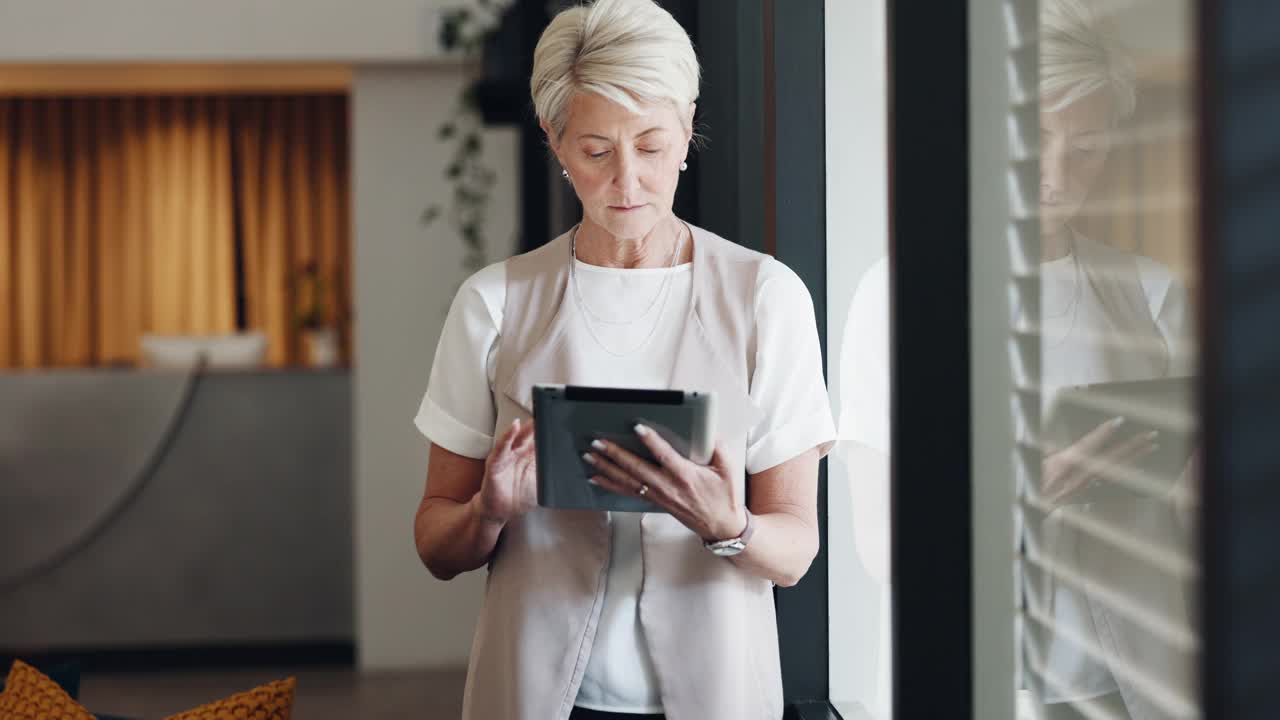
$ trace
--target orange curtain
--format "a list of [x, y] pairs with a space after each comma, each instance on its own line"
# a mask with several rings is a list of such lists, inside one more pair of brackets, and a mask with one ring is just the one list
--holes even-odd
[[0, 99], [0, 368], [66, 367], [138, 362], [142, 333], [206, 334], [236, 331], [238, 293], [244, 306], [244, 328], [267, 331], [272, 365], [292, 364], [301, 360], [294, 273], [301, 263], [314, 259], [327, 276], [328, 321], [343, 329], [349, 313], [346, 102], [343, 96], [230, 97], [224, 96]]
[[298, 316], [308, 297], [297, 280], [300, 269], [313, 263], [323, 283], [322, 301], [326, 324], [339, 330], [344, 357], [348, 357], [349, 274], [350, 260], [347, 154], [347, 105], [345, 96], [321, 96], [244, 98], [235, 111], [238, 169], [237, 198], [241, 208], [247, 325], [265, 331], [269, 339], [268, 364], [280, 366], [306, 362]]
[[225, 332], [235, 328], [234, 266], [226, 100], [202, 98], [143, 98], [135, 99], [0, 99], [0, 367], [19, 368], [78, 366], [136, 360], [140, 332]]

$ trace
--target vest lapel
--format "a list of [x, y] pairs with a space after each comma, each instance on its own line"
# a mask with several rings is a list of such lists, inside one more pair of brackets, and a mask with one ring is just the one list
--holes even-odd
[[714, 393], [716, 424], [716, 436], [732, 450], [734, 444], [745, 443], [748, 432], [762, 416], [762, 411], [749, 397], [746, 380], [733, 364], [723, 361], [710, 338], [695, 299], [695, 308], [687, 320], [670, 382], [672, 388]]
[[714, 242], [725, 242], [696, 227], [691, 227], [694, 236], [693, 279], [692, 305], [686, 321], [670, 381], [671, 388], [714, 392], [716, 411], [716, 435], [731, 448], [740, 442], [745, 445], [747, 434], [762, 417], [764, 412], [749, 398], [748, 362], [746, 358], [725, 358], [721, 353], [749, 344], [731, 335], [732, 318], [718, 317], [715, 310], [721, 302], [736, 300], [735, 293], [726, 293], [719, 285], [729, 279], [714, 248]]
[[[549, 296], [549, 311], [552, 315], [544, 330], [517, 362], [500, 389], [502, 393], [518, 405], [528, 417], [532, 415], [532, 388], [536, 383], [572, 384], [583, 354], [566, 345], [567, 327], [573, 323], [576, 311], [568, 294], [568, 269], [569, 235], [565, 234], [553, 243], [562, 246], [559, 251], [551, 251], [542, 267], [531, 269], [530, 277], [537, 279], [545, 277], [550, 281], [544, 292]], [[528, 313], [530, 308], [519, 308], [521, 312]]]

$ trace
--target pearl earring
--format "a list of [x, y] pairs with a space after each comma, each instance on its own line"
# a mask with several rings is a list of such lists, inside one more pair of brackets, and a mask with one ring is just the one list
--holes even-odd
[[688, 167], [688, 166], [687, 162], [683, 161], [680, 165], [680, 171], [683, 171], [681, 172], [687, 171]]
[[567, 180], [569, 179], [569, 174], [568, 174], [567, 170], [566, 170], [562, 168], [562, 177]]

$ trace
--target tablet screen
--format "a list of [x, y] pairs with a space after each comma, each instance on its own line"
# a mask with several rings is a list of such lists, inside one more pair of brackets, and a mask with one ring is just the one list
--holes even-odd
[[630, 512], [662, 512], [660, 507], [640, 496], [623, 496], [586, 482], [597, 471], [581, 457], [591, 450], [591, 442], [598, 438], [612, 442], [652, 462], [653, 458], [634, 431], [635, 424], [641, 423], [653, 429], [684, 456], [703, 463], [709, 460], [712, 444], [712, 396], [707, 393], [661, 390], [541, 385], [534, 388], [535, 437], [537, 448], [539, 505], [550, 508], [610, 510]]

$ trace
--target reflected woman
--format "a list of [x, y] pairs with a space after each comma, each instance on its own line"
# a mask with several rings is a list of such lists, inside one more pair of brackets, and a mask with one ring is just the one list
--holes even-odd
[[[1028, 668], [1051, 718], [1102, 717], [1173, 718], [1187, 710], [1193, 660], [1187, 594], [1175, 566], [1186, 565], [1186, 532], [1174, 508], [1175, 495], [1083, 502], [1079, 492], [1105, 471], [1148, 455], [1169, 438], [1126, 431], [1123, 418], [1115, 418], [1068, 447], [1044, 456], [1040, 491], [1030, 504], [1045, 513], [1042, 524], [1029, 517], [1028, 530], [1040, 536], [1030, 543]], [[1076, 385], [1190, 375], [1195, 361], [1187, 293], [1167, 268], [1144, 256], [1130, 254], [1082, 235], [1074, 225], [1085, 206], [1121, 200], [1089, 196], [1118, 137], [1117, 125], [1136, 108], [1133, 67], [1103, 31], [1096, 16], [1079, 0], [1048, 0], [1041, 5], [1040, 123], [1041, 305], [1041, 384], [1047, 409], [1060, 389]], [[1156, 556], [1179, 558], [1184, 562], [1159, 563]], [[1178, 487], [1190, 481], [1188, 468]]]

